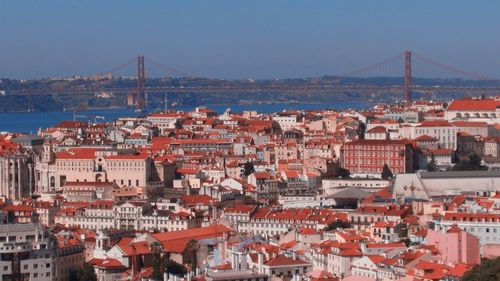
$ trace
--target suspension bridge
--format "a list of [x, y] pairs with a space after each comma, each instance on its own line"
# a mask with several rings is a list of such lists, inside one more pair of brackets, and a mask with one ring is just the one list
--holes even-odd
[[[181, 77], [195, 79], [202, 78], [165, 65], [141, 55], [100, 74], [96, 75], [94, 79], [98, 80], [102, 77], [110, 77], [119, 71], [135, 65], [137, 67], [133, 77], [136, 81], [134, 86], [124, 86], [116, 87], [91, 84], [83, 87], [67, 87], [60, 89], [21, 89], [9, 91], [5, 95], [27, 95], [30, 103], [33, 95], [53, 94], [62, 95], [84, 95], [93, 94], [100, 91], [107, 91], [126, 94], [129, 105], [133, 105], [140, 111], [147, 103], [148, 94], [157, 93], [167, 94], [198, 93], [208, 94], [213, 93], [247, 93], [266, 92], [275, 94], [282, 93], [346, 93], [369, 94], [401, 94], [404, 101], [410, 102], [414, 93], [430, 95], [442, 93], [457, 93], [469, 95], [496, 95], [500, 93], [500, 80], [457, 68], [412, 51], [405, 51], [391, 57], [370, 65], [339, 75], [331, 76], [337, 79], [337, 83], [307, 83], [302, 85], [282, 83], [275, 84], [271, 83], [264, 84], [238, 81], [218, 80], [218, 83], [201, 83], [185, 86], [162, 86], [148, 85], [148, 79], [146, 79], [146, 62], [151, 66], [158, 69], [172, 77]], [[483, 86], [478, 83], [471, 83], [461, 86], [443, 84], [437, 85], [420, 85], [414, 82], [418, 78], [443, 78], [448, 79], [459, 78], [477, 81], [490, 81]], [[387, 85], [360, 83], [341, 83], [343, 78], [391, 77], [395, 78], [402, 83]]]

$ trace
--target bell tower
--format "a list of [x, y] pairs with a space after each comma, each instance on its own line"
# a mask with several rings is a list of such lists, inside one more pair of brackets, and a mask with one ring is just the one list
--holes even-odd
[[42, 162], [47, 163], [53, 163], [55, 159], [55, 155], [53, 150], [53, 146], [50, 140], [46, 139], [44, 142], [43, 146], [42, 157]]

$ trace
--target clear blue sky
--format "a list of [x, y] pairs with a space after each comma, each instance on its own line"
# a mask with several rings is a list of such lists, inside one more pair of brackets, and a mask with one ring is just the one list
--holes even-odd
[[[17, 78], [47, 77], [55, 75], [64, 76], [76, 74], [88, 75], [105, 71], [140, 54], [185, 72], [201, 76], [224, 78], [262, 78], [307, 77], [329, 74], [342, 74], [396, 54], [407, 48], [455, 66], [492, 77], [500, 78], [500, 1], [478, 0], [474, 1], [402, 0], [291, 1], [266, 0], [258, 1], [207, 1], [168, 1], [88, 0], [82, 1], [60, 0], [54, 1], [26, 0], [0, 1], [0, 77]], [[151, 75], [158, 75], [162, 72], [151, 69]]]

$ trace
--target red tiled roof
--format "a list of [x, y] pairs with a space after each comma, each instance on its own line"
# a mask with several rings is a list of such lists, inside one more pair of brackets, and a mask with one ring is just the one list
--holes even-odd
[[497, 107], [500, 107], [500, 100], [490, 99], [472, 99], [468, 98], [470, 99], [465, 99], [455, 100], [448, 106], [447, 110], [450, 111], [495, 111]]
[[418, 137], [414, 140], [419, 141], [436, 141], [438, 140], [434, 137], [427, 135], [422, 135]]
[[457, 127], [486, 127], [489, 125], [485, 122], [480, 122], [462, 121], [456, 121], [452, 123], [452, 124]]
[[181, 198], [184, 203], [188, 205], [211, 205], [214, 201], [214, 199], [207, 195], [183, 195]]
[[444, 120], [428, 120], [430, 121], [425, 121], [421, 123], [418, 127], [439, 127], [448, 126], [452, 126], [448, 121]]
[[254, 211], [257, 207], [256, 205], [250, 205], [238, 204], [231, 207], [226, 207], [224, 210], [225, 213], [250, 213]]
[[307, 262], [299, 259], [295, 259], [289, 258], [284, 255], [281, 254], [267, 261], [265, 264], [266, 265], [270, 267], [292, 266], [299, 266], [307, 265], [311, 264]]
[[94, 258], [89, 262], [90, 264], [100, 268], [120, 268], [124, 267], [121, 263], [121, 262], [116, 259], [111, 258], [101, 259]]
[[405, 244], [403, 243], [399, 243], [395, 242], [397, 243], [374, 243], [366, 244], [366, 247], [369, 248], [406, 248]]
[[472, 269], [472, 265], [462, 264], [464, 263], [461, 263], [457, 264], [447, 272], [447, 275], [449, 275], [457, 277], [463, 277], [466, 272]]
[[376, 127], [369, 129], [371, 130], [366, 131], [366, 133], [386, 133], [387, 131], [387, 129], [385, 127], [381, 126], [376, 126]]
[[152, 237], [161, 242], [164, 242], [177, 240], [192, 239], [198, 240], [215, 237], [216, 232], [217, 236], [221, 236], [225, 233], [233, 232], [231, 231], [233, 230], [223, 225], [213, 225], [207, 227], [195, 228], [184, 230], [168, 232], [164, 232], [152, 234]]

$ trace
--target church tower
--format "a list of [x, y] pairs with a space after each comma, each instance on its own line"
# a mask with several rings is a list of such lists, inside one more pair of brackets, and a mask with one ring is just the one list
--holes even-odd
[[46, 139], [44, 142], [43, 146], [42, 157], [41, 161], [45, 163], [53, 163], [55, 159], [55, 155], [53, 151], [53, 146], [50, 140]]

